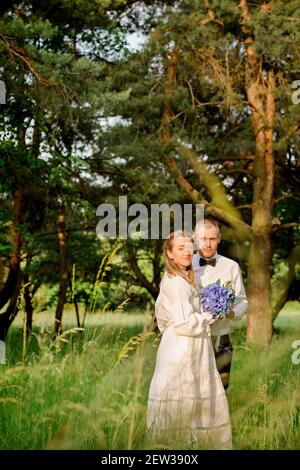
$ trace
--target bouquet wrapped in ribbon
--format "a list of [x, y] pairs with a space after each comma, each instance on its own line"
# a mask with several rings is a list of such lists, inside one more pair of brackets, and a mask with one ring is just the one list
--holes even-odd
[[234, 290], [230, 281], [226, 282], [222, 286], [220, 280], [212, 283], [205, 287], [200, 287], [200, 304], [202, 305], [202, 309], [211, 313], [213, 318], [225, 318], [231, 313], [231, 309], [238, 300], [235, 294]]

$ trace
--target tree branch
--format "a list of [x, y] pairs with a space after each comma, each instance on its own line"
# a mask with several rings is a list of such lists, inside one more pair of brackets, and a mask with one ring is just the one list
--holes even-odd
[[203, 20], [201, 20], [201, 24], [204, 25], [209, 23], [210, 22], [214, 22], [222, 26], [224, 26], [224, 25], [223, 21], [216, 19], [215, 18], [215, 13], [214, 11], [210, 9], [209, 2], [208, 0], [204, 0], [205, 5], [208, 11], [208, 18]]
[[156, 299], [158, 295], [158, 291], [157, 287], [152, 284], [144, 275], [141, 270], [138, 264], [137, 259], [134, 253], [134, 251], [129, 241], [125, 244], [127, 251], [130, 265], [139, 283], [142, 287], [146, 288], [148, 292], [152, 295], [154, 299]]
[[[65, 233], [75, 232], [77, 231], [81, 232], [82, 231], [89, 231], [96, 230], [96, 225], [92, 225], [94, 226], [88, 226], [80, 228], [67, 228], [65, 229]], [[39, 235], [37, 235], [33, 238], [38, 239], [43, 238], [50, 235], [55, 235], [56, 237], [58, 233], [57, 229], [56, 231], [54, 231], [43, 233]]]
[[241, 205], [235, 207], [240, 210], [241, 209], [247, 209], [252, 210], [252, 204], [245, 204]]
[[207, 160], [206, 163], [208, 164], [222, 162], [240, 161], [244, 160], [249, 161], [253, 161], [255, 158], [256, 157], [252, 155], [250, 156], [245, 156], [227, 157], [220, 157], [212, 159]]
[[288, 223], [284, 224], [277, 226], [272, 229], [272, 233], [274, 233], [278, 231], [278, 230], [290, 228], [295, 227], [300, 227], [300, 223]]
[[[194, 188], [185, 178], [177, 167], [175, 159], [169, 156], [169, 164], [167, 167], [169, 170], [176, 178], [181, 187], [186, 190], [186, 191], [194, 201], [198, 204], [202, 204], [205, 206], [207, 214], [212, 216], [226, 224], [228, 224], [235, 228], [237, 237], [243, 240], [250, 237], [251, 232], [251, 227], [237, 216], [235, 214], [236, 210], [234, 208], [234, 213], [233, 215], [232, 210], [228, 210], [225, 208], [205, 200], [201, 200], [199, 191]], [[208, 190], [212, 189], [207, 181], [203, 183]], [[228, 207], [231, 207], [228, 200]]]
[[253, 177], [253, 173], [252, 173], [245, 169], [239, 168], [234, 168], [236, 169], [227, 170], [226, 174], [237, 173], [237, 172], [243, 174], [245, 174], [247, 176]]
[[297, 197], [292, 195], [284, 195], [282, 196], [281, 196], [274, 200], [273, 203], [274, 206], [280, 202], [287, 199], [293, 199], [299, 202], [300, 202], [300, 198]]
[[291, 284], [295, 277], [295, 272], [296, 264], [300, 262], [300, 245], [298, 245], [293, 248], [286, 261], [286, 267], [284, 271], [282, 271], [273, 279], [272, 286], [271, 296], [272, 300], [272, 316], [274, 321], [287, 299], [289, 289]]
[[2, 34], [0, 34], [0, 41], [4, 44], [8, 51], [11, 56], [13, 55], [20, 59], [27, 67], [31, 73], [38, 81], [44, 85], [49, 86], [53, 86], [56, 84], [55, 83], [45, 79], [39, 74], [31, 63], [28, 54], [23, 50], [13, 45], [11, 39], [7, 37]]

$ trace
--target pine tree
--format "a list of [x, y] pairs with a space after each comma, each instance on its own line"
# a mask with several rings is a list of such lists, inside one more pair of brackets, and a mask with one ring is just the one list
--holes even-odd
[[[273, 319], [271, 297], [272, 260], [279, 230], [292, 228], [292, 247], [299, 242], [299, 210], [295, 212], [295, 219], [286, 226], [285, 213], [279, 206], [287, 199], [294, 200], [299, 164], [299, 107], [292, 102], [293, 85], [299, 70], [300, 14], [298, 1], [288, 3], [279, 0], [268, 3], [240, 1], [186, 1], [177, 1], [173, 6], [162, 5], [156, 14], [160, 15], [144, 49], [123, 62], [108, 78], [109, 89], [120, 91], [130, 86], [131, 100], [114, 111], [127, 123], [115, 127], [109, 137], [122, 145], [111, 145], [114, 155], [123, 157], [124, 162], [123, 171], [129, 181], [132, 167], [141, 162], [151, 184], [156, 175], [152, 173], [154, 165], [160, 171], [158, 191], [161, 203], [167, 187], [166, 170], [193, 201], [206, 204], [206, 211], [231, 228], [229, 235], [241, 240], [246, 248], [249, 242], [247, 265], [249, 306], [247, 336], [250, 344], [268, 345], [271, 340]], [[279, 228], [274, 217], [279, 211], [282, 219]]]

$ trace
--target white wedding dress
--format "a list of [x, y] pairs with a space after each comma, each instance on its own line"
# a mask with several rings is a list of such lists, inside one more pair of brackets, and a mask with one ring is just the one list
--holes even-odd
[[197, 291], [183, 278], [179, 276], [170, 277], [166, 272], [161, 282], [160, 291], [155, 307], [155, 312], [159, 329], [163, 333], [157, 353], [155, 371], [150, 385], [147, 414], [147, 428], [152, 438], [158, 440], [174, 436], [187, 442], [191, 442], [200, 448], [231, 449], [231, 428], [227, 398], [216, 366], [213, 348], [210, 336], [210, 326], [214, 321], [207, 312], [201, 312], [199, 300], [195, 295]]

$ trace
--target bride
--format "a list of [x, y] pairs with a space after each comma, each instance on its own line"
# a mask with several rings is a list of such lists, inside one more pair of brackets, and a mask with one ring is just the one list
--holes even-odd
[[227, 398], [216, 366], [213, 348], [210, 336], [210, 326], [214, 321], [209, 313], [201, 311], [199, 300], [196, 295], [197, 291], [194, 287], [194, 277], [191, 265], [193, 253], [193, 245], [191, 237], [186, 232], [175, 232], [170, 235], [164, 244], [165, 271], [160, 286], [160, 292], [155, 305], [155, 313], [159, 330], [163, 333], [157, 354], [155, 369], [149, 391], [147, 415], [147, 429], [154, 439], [166, 439], [170, 438], [181, 439], [202, 448], [231, 449], [231, 429]]

